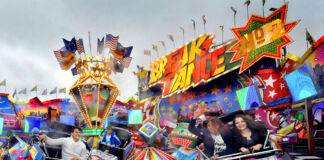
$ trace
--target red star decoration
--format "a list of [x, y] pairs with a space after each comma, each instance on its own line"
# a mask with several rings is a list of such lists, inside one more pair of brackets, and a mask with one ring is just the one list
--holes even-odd
[[221, 90], [219, 88], [218, 90], [215, 86], [212, 90], [211, 88], [211, 95], [214, 95], [212, 94], [217, 95], [219, 94], [217, 93]]
[[228, 86], [227, 84], [225, 89], [224, 87], [225, 93], [233, 91], [231, 89], [232, 85], [228, 84]]
[[170, 97], [168, 101], [171, 105], [177, 100], [173, 97]]
[[[250, 67], [258, 61], [263, 57], [266, 57], [280, 59], [281, 57], [281, 48], [292, 42], [292, 40], [287, 36], [288, 32], [300, 21], [296, 21], [286, 24], [286, 19], [287, 7], [288, 3], [287, 3], [267, 17], [258, 16], [253, 14], [246, 25], [242, 27], [232, 28], [233, 33], [239, 41], [228, 50], [234, 52], [236, 52], [230, 62], [230, 64], [243, 58], [241, 67], [239, 73], [241, 73]], [[257, 25], [261, 24], [264, 25], [277, 19], [280, 19], [282, 23], [284, 31], [285, 32], [283, 36], [270, 42], [252, 50], [243, 50], [241, 46], [241, 42], [246, 43], [246, 40], [242, 41], [244, 37], [244, 35], [262, 27]], [[280, 39], [284, 42], [280, 42], [273, 46], [269, 45], [270, 49], [264, 48], [260, 51], [256, 51], [257, 49], [272, 43], [276, 41]], [[251, 27], [257, 26], [259, 27], [251, 30], [250, 26]], [[276, 53], [272, 52], [276, 49]], [[253, 52], [253, 55], [250, 53]], [[274, 47], [276, 48], [270, 48]]]
[[207, 94], [205, 93], [207, 92], [203, 91], [199, 94], [203, 97]]

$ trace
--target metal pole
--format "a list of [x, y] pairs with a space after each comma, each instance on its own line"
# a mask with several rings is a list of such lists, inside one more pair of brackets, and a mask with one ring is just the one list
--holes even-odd
[[306, 121], [307, 131], [308, 147], [308, 153], [311, 155], [315, 155], [315, 143], [314, 136], [313, 123], [312, 106], [312, 102], [310, 98], [306, 98], [308, 99], [305, 99], [305, 105]]

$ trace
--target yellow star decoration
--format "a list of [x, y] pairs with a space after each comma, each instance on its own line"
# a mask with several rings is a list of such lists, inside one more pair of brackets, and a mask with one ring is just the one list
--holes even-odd
[[211, 89], [211, 95], [214, 95], [212, 94], [217, 95], [218, 95], [218, 93], [220, 90], [215, 87], [216, 88]]
[[235, 101], [239, 100], [238, 99], [237, 95], [236, 97], [235, 95]]
[[186, 106], [182, 106], [181, 110], [182, 108], [182, 111], [185, 111], [186, 110]]
[[175, 97], [170, 97], [168, 100], [168, 101], [171, 105], [176, 101]]
[[226, 109], [226, 113], [227, 112], [230, 110]]
[[220, 102], [218, 100], [217, 104], [220, 105]]
[[161, 114], [164, 116], [167, 114], [165, 112]]
[[225, 89], [224, 87], [225, 93], [233, 91], [231, 90], [231, 86], [233, 85], [228, 84], [228, 86], [227, 84]]
[[174, 111], [171, 113], [174, 115], [177, 113]]
[[173, 111], [173, 107], [169, 107], [168, 109], [169, 111]]
[[203, 91], [199, 94], [203, 97], [207, 94], [205, 93], [207, 92]]
[[171, 119], [172, 115], [170, 112], [168, 115]]
[[228, 107], [232, 107], [232, 103], [230, 103], [232, 102], [228, 103]]
[[165, 106], [162, 106], [161, 109], [161, 111], [164, 111], [165, 110]]
[[224, 99], [224, 102], [227, 102], [228, 100], [228, 98], [226, 96]]
[[189, 105], [189, 109], [193, 108], [192, 107], [192, 105]]

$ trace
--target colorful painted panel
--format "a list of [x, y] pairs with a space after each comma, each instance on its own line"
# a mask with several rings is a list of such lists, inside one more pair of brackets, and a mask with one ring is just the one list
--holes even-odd
[[238, 98], [240, 104], [241, 110], [248, 110], [252, 108], [261, 106], [263, 105], [261, 99], [259, 92], [259, 90], [257, 86], [255, 85], [250, 85], [252, 86], [245, 87], [238, 90], [236, 90], [236, 94]]
[[294, 71], [285, 76], [285, 79], [288, 85], [288, 87], [291, 93], [293, 100], [296, 101], [302, 100], [308, 97], [316, 95], [320, 93], [318, 90], [319, 88], [318, 82], [315, 81], [314, 76], [314, 72], [309, 63], [307, 63], [302, 66]]
[[142, 124], [143, 120], [143, 114], [142, 110], [129, 110], [128, 113], [128, 124]]
[[39, 133], [40, 131], [40, 126], [41, 118], [33, 117], [25, 117], [25, 125], [24, 132], [27, 133]]

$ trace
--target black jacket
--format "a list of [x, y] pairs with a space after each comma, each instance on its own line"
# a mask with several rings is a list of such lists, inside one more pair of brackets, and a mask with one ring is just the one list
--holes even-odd
[[243, 137], [240, 133], [235, 133], [233, 137], [235, 146], [235, 151], [237, 152], [241, 152], [240, 149], [242, 147], [248, 148], [248, 149], [253, 146], [257, 144], [262, 144], [263, 146], [265, 139], [265, 137], [261, 135], [259, 131], [251, 130], [252, 134], [251, 133], [251, 138], [253, 141], [253, 143], [248, 143], [247, 138]]
[[[214, 154], [215, 147], [214, 146], [214, 140], [211, 135], [211, 134], [207, 128], [203, 127], [199, 129], [195, 127], [196, 120], [194, 119], [190, 120], [189, 131], [199, 137], [202, 137], [202, 141], [204, 144], [204, 153], [209, 157], [213, 156]], [[226, 150], [223, 151], [218, 153], [216, 153], [220, 156], [231, 154], [233, 153], [233, 146], [232, 139], [229, 133], [222, 133], [221, 136], [226, 145]]]

